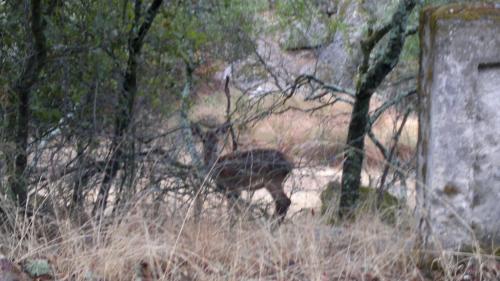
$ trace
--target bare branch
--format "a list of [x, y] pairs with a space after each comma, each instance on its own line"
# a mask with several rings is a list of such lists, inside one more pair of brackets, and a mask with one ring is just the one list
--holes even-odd
[[398, 103], [402, 100], [408, 97], [413, 95], [417, 92], [415, 88], [411, 89], [398, 95], [392, 99], [383, 103], [379, 108], [375, 109], [369, 120], [369, 126], [372, 126], [385, 111], [386, 110], [392, 106], [396, 105]]
[[394, 24], [394, 23], [391, 18], [391, 20], [390, 21], [384, 24], [374, 31], [369, 27], [368, 33], [366, 37], [362, 40], [361, 41], [361, 47], [363, 51], [363, 53], [368, 54], [370, 54], [373, 49], [388, 32], [393, 28]]
[[135, 52], [138, 53], [142, 47], [144, 38], [149, 30], [156, 15], [163, 1], [164, 0], [154, 0], [149, 7], [146, 13], [145, 18], [143, 23], [139, 28], [137, 35], [133, 40], [133, 44], [132, 45], [133, 47]]
[[264, 67], [267, 72], [273, 79], [276, 87], [282, 92], [284, 92], [284, 90], [279, 81], [279, 79], [277, 75], [272, 71], [271, 66], [269, 66], [266, 62], [266, 61], [258, 51], [259, 50], [255, 49], [254, 52], [258, 60]]
[[398, 143], [404, 127], [409, 116], [411, 112], [411, 108], [408, 108], [404, 115], [402, 122], [396, 133], [393, 137], [393, 144], [388, 154], [387, 160], [381, 177], [380, 184], [378, 190], [377, 203], [379, 207], [382, 202], [385, 182], [390, 168], [393, 163], [393, 157]]
[[352, 97], [355, 97], [355, 90], [348, 89], [335, 85], [327, 84], [323, 81], [312, 75], [303, 74], [299, 76], [295, 79], [295, 84], [294, 82], [295, 87], [299, 88], [304, 85], [314, 83], [318, 84], [320, 89], [326, 91], [320, 94], [307, 97], [306, 100], [313, 100], [318, 99], [325, 96], [325, 95], [330, 94], [336, 93], [345, 94]]
[[387, 161], [389, 153], [388, 151], [382, 143], [375, 135], [371, 129], [367, 131], [367, 133], [370, 139], [375, 145], [379, 150], [383, 156]]
[[228, 75], [225, 79], [225, 93], [227, 101], [226, 112], [226, 122], [230, 125], [229, 129], [232, 140], [232, 148], [234, 152], [238, 149], [238, 145], [233, 125], [231, 121], [231, 114], [230, 110], [231, 106], [230, 91], [229, 86], [230, 78]]
[[407, 28], [405, 35], [407, 37], [414, 35], [418, 32], [418, 26], [412, 26], [414, 27]]
[[368, 68], [366, 74], [362, 75], [359, 92], [370, 96], [381, 83], [385, 77], [395, 66], [399, 62], [399, 57], [405, 41], [405, 36], [407, 21], [410, 13], [416, 4], [414, 0], [401, 0], [399, 5], [391, 20], [393, 28], [389, 34], [389, 39], [386, 47], [382, 53], [374, 59], [374, 62], [372, 66]]

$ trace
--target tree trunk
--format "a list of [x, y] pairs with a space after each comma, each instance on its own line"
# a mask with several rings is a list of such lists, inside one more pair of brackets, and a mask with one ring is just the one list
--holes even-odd
[[29, 107], [30, 89], [26, 88], [14, 89], [19, 98], [17, 108], [17, 116], [16, 129], [14, 134], [15, 144], [16, 144], [14, 170], [14, 175], [11, 179], [10, 183], [10, 187], [20, 206], [25, 206], [27, 198], [27, 183], [25, 177], [25, 172], [27, 165], [27, 157], [29, 126], [29, 113], [30, 115]]
[[106, 209], [112, 180], [114, 179], [123, 161], [124, 152], [128, 142], [124, 137], [127, 132], [133, 116], [133, 107], [137, 91], [136, 80], [137, 59], [134, 51], [129, 45], [129, 58], [127, 70], [126, 69], [124, 80], [123, 87], [118, 100], [118, 112], [115, 118], [115, 130], [112, 142], [110, 148], [111, 154], [108, 165], [106, 166], [104, 178], [99, 190], [96, 204], [94, 206], [93, 214], [96, 214], [100, 210]]
[[45, 63], [46, 53], [46, 42], [43, 32], [44, 25], [42, 15], [41, 0], [33, 0], [30, 4], [30, 20], [29, 24], [32, 41], [30, 44], [32, 50], [26, 62], [23, 66], [21, 74], [15, 82], [8, 94], [8, 98], [9, 102], [7, 116], [7, 143], [12, 144], [12, 149], [8, 152], [6, 157], [9, 180], [8, 184], [9, 188], [8, 193], [13, 196], [21, 207], [25, 207], [27, 199], [28, 193], [27, 183], [25, 174], [27, 165], [29, 128], [30, 116], [30, 97], [31, 89], [38, 80], [39, 75]]
[[354, 104], [350, 122], [348, 129], [347, 146], [344, 158], [342, 182], [342, 190], [340, 202], [340, 213], [342, 216], [349, 215], [350, 210], [354, 207], [359, 197], [359, 189], [361, 178], [361, 174], [364, 157], [364, 141], [369, 118], [369, 106], [371, 95], [366, 95], [361, 98], [356, 98]]
[[[162, 3], [162, 0], [154, 0], [151, 4], [146, 13], [143, 23], [139, 26], [141, 15], [141, 9], [142, 1], [136, 0], [135, 5], [135, 23], [130, 31], [130, 35], [128, 43], [128, 61], [124, 76], [123, 87], [118, 100], [118, 110], [115, 120], [115, 131], [110, 148], [111, 154], [108, 165], [105, 170], [103, 181], [99, 189], [98, 196], [92, 212], [94, 215], [105, 210], [107, 205], [111, 184], [124, 160], [125, 152], [131, 143], [124, 138], [133, 118], [133, 109], [137, 92], [137, 61], [141, 51], [145, 37], [150, 28], [155, 17]], [[128, 153], [134, 153], [134, 151], [128, 151]]]

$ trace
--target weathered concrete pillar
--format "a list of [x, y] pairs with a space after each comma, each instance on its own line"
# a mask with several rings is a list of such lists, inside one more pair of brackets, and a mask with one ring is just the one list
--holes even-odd
[[500, 4], [486, 4], [456, 4], [424, 9], [421, 15], [420, 27], [421, 51], [419, 81], [419, 116], [420, 124], [419, 131], [417, 185], [417, 203], [424, 241], [431, 245], [441, 245], [447, 248], [467, 247], [474, 245], [474, 241], [479, 241], [482, 246], [490, 248], [492, 244], [500, 247]]

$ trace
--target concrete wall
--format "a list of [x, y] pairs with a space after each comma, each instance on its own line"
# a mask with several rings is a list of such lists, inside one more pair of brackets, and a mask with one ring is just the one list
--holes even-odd
[[455, 248], [474, 245], [474, 241], [480, 241], [482, 245], [491, 245], [491, 241], [500, 246], [500, 4], [477, 4], [459, 5], [458, 4], [426, 9], [421, 14], [420, 26], [421, 52], [419, 79], [419, 131], [417, 185], [417, 202], [423, 236], [428, 245], [442, 245], [446, 248]]

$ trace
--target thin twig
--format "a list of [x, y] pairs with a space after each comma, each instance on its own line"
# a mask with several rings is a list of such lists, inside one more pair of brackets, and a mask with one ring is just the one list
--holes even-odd
[[401, 124], [396, 133], [393, 137], [393, 144], [389, 152], [385, 166], [381, 178], [380, 185], [378, 189], [377, 204], [380, 207], [383, 197], [385, 181], [386, 181], [387, 175], [391, 166], [393, 157], [398, 143], [404, 127], [411, 112], [412, 112], [411, 108], [408, 108], [405, 113], [402, 121]]

